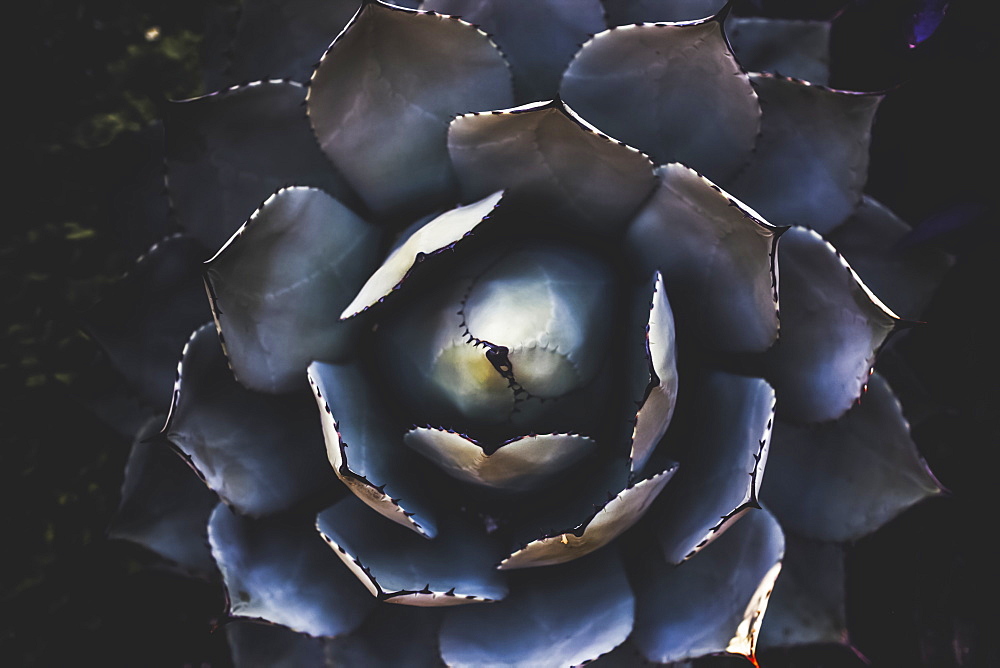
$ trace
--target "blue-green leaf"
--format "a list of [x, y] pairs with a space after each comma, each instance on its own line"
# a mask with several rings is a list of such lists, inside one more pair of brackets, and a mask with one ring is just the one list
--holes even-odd
[[924, 245], [906, 246], [901, 243], [911, 231], [910, 227], [886, 207], [866, 195], [861, 204], [851, 217], [829, 235], [829, 239], [850, 263], [870, 289], [895, 312], [906, 318], [914, 319], [918, 318], [953, 261], [952, 257], [939, 248]]
[[235, 377], [250, 389], [267, 392], [284, 392], [305, 387], [305, 367], [313, 360], [337, 361], [351, 356], [362, 323], [340, 321], [340, 313], [378, 262], [380, 232], [335, 199], [316, 188], [285, 188], [272, 195], [227, 244], [207, 264], [207, 283], [216, 321]]
[[109, 537], [128, 540], [140, 544], [192, 572], [204, 575], [216, 572], [207, 543], [207, 521], [218, 500], [170, 445], [159, 432], [164, 419], [158, 416], [148, 421], [137, 435], [126, 465], [120, 505], [109, 527]]
[[681, 464], [674, 482], [664, 491], [651, 514], [655, 532], [668, 562], [677, 563], [693, 555], [719, 536], [729, 525], [750, 509], [758, 507], [758, 496], [767, 461], [775, 406], [774, 390], [762, 379], [737, 376], [720, 372], [710, 372], [700, 376], [690, 373], [683, 377], [676, 419], [659, 449]]
[[713, 19], [687, 24], [651, 24], [614, 28], [596, 35], [582, 47], [566, 71], [560, 89], [563, 99], [584, 117], [610, 135], [650, 155], [658, 164], [679, 161], [720, 182], [733, 176], [750, 159], [760, 126], [761, 109], [749, 80], [729, 50], [719, 21]]
[[753, 211], [689, 168], [675, 163], [659, 168], [659, 186], [630, 227], [626, 237], [626, 250], [644, 276], [657, 269], [663, 274], [664, 284], [677, 320], [680, 335], [708, 348], [728, 352], [759, 352], [767, 349], [778, 336], [777, 279], [774, 272], [773, 257], [779, 231], [764, 221]]
[[487, 534], [485, 529], [459, 517], [442, 518], [438, 524], [438, 532], [433, 540], [428, 540], [398, 524], [378, 516], [357, 498], [349, 497], [322, 511], [317, 518], [317, 529], [337, 555], [374, 597], [387, 602], [422, 607], [450, 606], [501, 600], [508, 594], [505, 578], [494, 568], [503, 551], [498, 542]]
[[268, 196], [288, 184], [320, 188], [353, 206], [355, 198], [317, 146], [302, 105], [306, 95], [306, 87], [290, 82], [269, 81], [253, 83], [170, 105], [165, 121], [168, 188], [177, 220], [185, 230], [209, 249], [219, 249]]
[[881, 97], [877, 95], [838, 91], [770, 74], [755, 74], [750, 77], [759, 96], [763, 119], [759, 140], [751, 162], [734, 181], [724, 183], [732, 193], [758, 211], [772, 224], [805, 226], [825, 234], [846, 219], [860, 202], [867, 177], [871, 125]]
[[899, 322], [899, 318], [872, 294], [834, 248], [816, 233], [804, 228], [794, 227], [782, 235], [778, 251], [781, 329], [779, 341], [766, 355], [766, 376], [777, 392], [781, 419], [796, 422], [821, 422], [839, 417], [857, 401], [871, 372], [877, 351]]
[[501, 188], [507, 188], [513, 198], [524, 201], [531, 210], [543, 215], [548, 225], [612, 236], [619, 234], [638, 207], [655, 186], [652, 164], [646, 156], [599, 132], [562, 103], [538, 103], [501, 111], [460, 116], [451, 123], [448, 136], [449, 153], [454, 164], [464, 200], [474, 199]]
[[829, 78], [829, 48], [831, 23], [827, 21], [812, 21], [754, 17], [728, 17], [725, 24], [726, 33], [737, 59], [745, 70], [770, 72], [826, 86]]
[[342, 563], [332, 555], [306, 517], [286, 516], [265, 520], [252, 520], [239, 516], [223, 504], [219, 504], [211, 515], [208, 532], [213, 555], [222, 573], [229, 601], [229, 613], [234, 616], [265, 620], [311, 636], [336, 636], [350, 632], [358, 627], [375, 602]]
[[632, 641], [650, 661], [668, 663], [724, 652], [753, 657], [757, 638], [774, 582], [780, 571], [785, 541], [778, 523], [764, 510], [751, 511], [695, 558], [676, 566], [667, 565], [655, 555], [646, 555], [636, 572], [636, 622]]
[[448, 666], [529, 666], [543, 668], [577, 665], [594, 659], [622, 643], [632, 629], [634, 599], [621, 561], [616, 552], [610, 549], [572, 563], [549, 569], [532, 569], [511, 575], [511, 592], [505, 600], [495, 603], [447, 611], [441, 632], [441, 654]]
[[762, 499], [787, 528], [803, 536], [828, 541], [854, 540], [874, 531], [907, 508], [921, 500], [938, 494], [943, 490], [923, 462], [909, 434], [909, 427], [888, 384], [877, 374], [872, 376], [860, 403], [835, 422], [810, 426], [797, 426], [778, 421], [774, 434], [769, 474], [762, 491]]
[[374, 212], [388, 215], [406, 213], [415, 216], [453, 202], [457, 193], [445, 143], [449, 121], [458, 114], [512, 106], [513, 100], [510, 70], [502, 55], [482, 32], [458, 19], [403, 9], [378, 2], [366, 2], [324, 55], [311, 80], [306, 107], [321, 148]]
[[355, 495], [382, 515], [427, 538], [433, 538], [437, 533], [435, 516], [427, 499], [429, 491], [422, 486], [431, 470], [429, 465], [423, 466], [417, 455], [406, 448], [403, 442], [403, 429], [396, 430], [388, 419], [374, 388], [360, 365], [356, 363], [334, 364], [315, 362], [309, 366], [309, 377], [319, 409], [328, 459], [340, 479]]
[[517, 101], [524, 102], [551, 99], [555, 97], [561, 75], [576, 51], [590, 36], [605, 29], [603, 8], [598, 0], [505, 0], [501, 2], [486, 0], [425, 0], [422, 9], [459, 16], [487, 31], [511, 64]]
[[186, 456], [211, 489], [241, 513], [257, 516], [283, 511], [311, 497], [341, 491], [325, 460], [322, 434], [316, 423], [314, 409], [304, 386], [301, 392], [278, 396], [254, 392], [236, 382], [228, 368], [214, 327], [206, 325], [195, 332], [184, 349], [172, 406], [164, 433]]

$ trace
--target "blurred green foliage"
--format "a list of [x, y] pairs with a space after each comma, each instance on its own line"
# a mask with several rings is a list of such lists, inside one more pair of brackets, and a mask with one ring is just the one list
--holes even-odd
[[[202, 629], [206, 622], [181, 615], [180, 595], [217, 614], [222, 609], [216, 588], [140, 569], [152, 560], [141, 549], [107, 543], [104, 532], [116, 505], [128, 443], [77, 403], [83, 378], [91, 382], [102, 365], [99, 350], [83, 330], [80, 317], [132, 261], [132, 251], [121, 246], [113, 231], [112, 202], [117, 185], [130, 170], [118, 144], [161, 114], [168, 101], [201, 94], [200, 47], [210, 4], [199, 0], [42, 0], [28, 4], [29, 17], [15, 26], [21, 43], [10, 66], [27, 75], [12, 97], [19, 121], [13, 134], [14, 210], [0, 228], [0, 453], [5, 514], [1, 528], [9, 558], [0, 578], [0, 604], [6, 612], [0, 631], [0, 655], [6, 665], [72, 665], [80, 656], [101, 657], [100, 665], [128, 665], [143, 645], [157, 653], [148, 665], [211, 662], [211, 652], [180, 642], [176, 647], [151, 647], [153, 628], [200, 636], [184, 623]], [[162, 592], [162, 601], [140, 601], [134, 579], [158, 582], [150, 592]]]

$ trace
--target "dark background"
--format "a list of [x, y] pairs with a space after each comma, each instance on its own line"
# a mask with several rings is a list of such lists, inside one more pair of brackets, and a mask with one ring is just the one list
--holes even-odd
[[[40, 0], [7, 25], [23, 42], [7, 58], [7, 105], [15, 115], [7, 163], [14, 180], [5, 191], [9, 214], [0, 225], [0, 454], [3, 556], [0, 619], [0, 662], [5, 665], [226, 666], [229, 662], [223, 633], [211, 631], [225, 616], [220, 586], [172, 574], [138, 546], [107, 540], [104, 533], [116, 505], [129, 442], [93, 416], [78, 397], [104, 366], [99, 349], [82, 331], [80, 317], [134, 259], [135, 250], [121, 240], [114, 194], [127, 179], [136, 148], [133, 133], [161, 114], [167, 100], [200, 93], [199, 52], [208, 14], [237, 2], [208, 3], [198, 0]], [[915, 11], [941, 8], [934, 0], [746, 1], [737, 4], [738, 12], [829, 17], [845, 5], [834, 35], [834, 86], [860, 90], [890, 90], [874, 126], [869, 192], [918, 228], [913, 241], [948, 248], [957, 260], [919, 326], [896, 343], [897, 351], [915, 368], [920, 387], [913, 419], [917, 445], [952, 496], [919, 505], [852, 549], [848, 562], [848, 612], [854, 645], [877, 666], [988, 666], [999, 661], [988, 634], [997, 627], [997, 550], [987, 542], [997, 523], [993, 515], [998, 437], [997, 333], [990, 320], [997, 307], [996, 122], [996, 22], [984, 14], [989, 1], [954, 0], [938, 30], [913, 49], [908, 45]], [[847, 648], [823, 649], [762, 655], [762, 666], [863, 666]]]

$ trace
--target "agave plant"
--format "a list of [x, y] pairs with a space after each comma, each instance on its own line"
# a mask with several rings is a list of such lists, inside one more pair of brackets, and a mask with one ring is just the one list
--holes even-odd
[[430, 0], [417, 9], [372, 2], [245, 2], [229, 76], [254, 81], [179, 104], [166, 123], [167, 181], [181, 231], [154, 245], [125, 283], [122, 297], [94, 317], [94, 333], [143, 397], [170, 410], [143, 425], [130, 458], [115, 535], [138, 541], [194, 572], [221, 572], [232, 615], [273, 624], [232, 623], [226, 627], [237, 664], [426, 665], [575, 665], [595, 660], [670, 663], [724, 652], [753, 658], [757, 647], [844, 641], [843, 547], [941, 488], [920, 460], [894, 392], [873, 367], [879, 347], [921, 309], [949, 261], [944, 255], [889, 252], [908, 226], [864, 193], [870, 127], [882, 96], [826, 88], [828, 23], [732, 17], [718, 2]]

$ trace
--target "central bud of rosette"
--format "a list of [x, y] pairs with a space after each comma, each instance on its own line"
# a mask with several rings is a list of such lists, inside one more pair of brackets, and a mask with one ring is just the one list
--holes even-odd
[[[407, 433], [407, 443], [459, 478], [493, 487], [528, 488], [553, 468], [562, 469], [589, 452], [595, 443], [582, 432], [595, 421], [600, 393], [594, 391], [607, 374], [617, 287], [611, 267], [592, 253], [563, 245], [538, 244], [515, 247], [471, 262], [431, 294], [410, 304], [385, 329], [379, 353], [388, 373], [402, 381], [395, 384], [416, 428]], [[485, 470], [491, 467], [506, 469], [510, 475]]]

